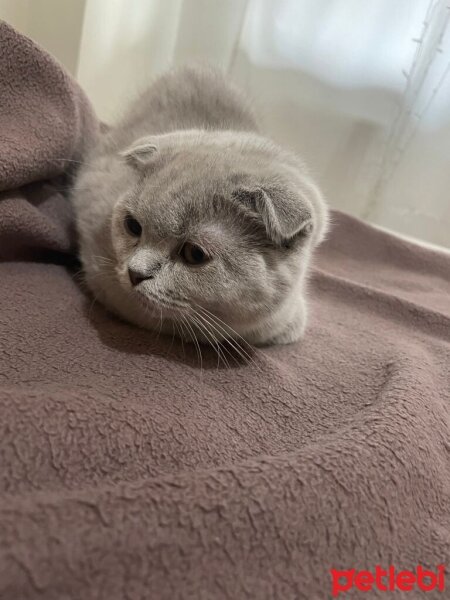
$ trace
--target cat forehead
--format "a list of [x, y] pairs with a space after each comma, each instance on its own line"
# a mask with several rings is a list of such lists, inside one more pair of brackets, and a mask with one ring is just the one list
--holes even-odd
[[153, 202], [147, 199], [141, 209], [131, 211], [140, 222], [143, 227], [145, 237], [150, 244], [171, 244], [185, 240], [195, 241], [212, 252], [227, 255], [235, 249], [245, 250], [250, 242], [254, 245], [256, 230], [250, 235], [247, 225], [238, 212], [233, 210], [228, 200], [223, 197], [215, 196], [206, 196], [202, 198], [198, 196], [186, 196], [172, 197], [161, 195], [158, 200]]
[[185, 168], [179, 171], [173, 168], [169, 168], [160, 173], [151, 173], [141, 181], [137, 189], [137, 196], [136, 201], [151, 212], [162, 212], [171, 216], [178, 215], [184, 219], [202, 220], [203, 218], [229, 212], [232, 194], [235, 187], [246, 178], [230, 170], [223, 172], [219, 170], [207, 169], [203, 172]]
[[171, 236], [178, 237], [183, 237], [187, 235], [210, 233], [215, 236], [228, 234], [233, 225], [233, 216], [230, 210], [219, 204], [212, 198], [208, 199], [204, 198], [182, 196], [178, 197], [170, 196], [153, 202], [149, 200], [137, 215], [145, 224], [161, 237]]

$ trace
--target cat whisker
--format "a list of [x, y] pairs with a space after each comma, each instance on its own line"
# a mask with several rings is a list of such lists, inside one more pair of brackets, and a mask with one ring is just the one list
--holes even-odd
[[89, 281], [107, 280], [111, 281], [115, 281], [115, 277], [112, 273], [104, 271], [101, 271], [94, 274], [91, 274], [87, 275], [87, 274], [83, 272], [84, 280], [86, 283], [89, 278]]
[[91, 313], [94, 306], [94, 304], [98, 302], [98, 295], [94, 294], [94, 296], [89, 308], [88, 313], [88, 320], [92, 319], [91, 318]]
[[161, 306], [160, 308], [160, 324], [157, 339], [159, 340], [162, 331], [163, 321], [163, 312]]
[[191, 314], [190, 316], [193, 326], [199, 330], [200, 334], [204, 335], [209, 345], [213, 345], [216, 341], [214, 337], [215, 336], [211, 336], [213, 340], [213, 342], [210, 341], [210, 336], [206, 330], [202, 327], [200, 322], [196, 319], [195, 315]]
[[204, 382], [203, 375], [203, 359], [201, 350], [201, 346], [198, 341], [197, 337], [194, 330], [189, 322], [189, 319], [184, 315], [180, 314], [181, 319], [188, 329], [191, 332], [197, 348], [198, 348], [198, 352], [200, 361], [200, 392], [203, 397], [203, 386]]
[[[199, 315], [195, 314], [190, 316], [191, 317], [200, 331], [204, 334], [208, 341], [209, 341], [211, 337], [213, 341], [212, 345], [217, 355], [218, 360], [217, 365], [217, 370], [220, 364], [220, 360], [222, 360], [228, 369], [231, 368], [229, 363], [226, 357], [222, 351], [220, 341], [214, 334], [212, 330], [206, 326], [204, 322], [202, 323], [198, 318]], [[227, 349], [227, 351], [234, 360], [236, 359]]]
[[235, 330], [228, 324], [226, 323], [216, 315], [207, 309], [200, 305], [196, 304], [196, 306], [201, 312], [210, 317], [213, 318], [216, 323], [221, 325], [221, 329], [223, 330], [226, 335], [234, 334], [238, 338], [249, 348], [252, 353], [257, 349], [253, 346]]
[[61, 157], [58, 158], [54, 158], [50, 159], [53, 161], [62, 162], [69, 162], [85, 166], [92, 167], [94, 166], [90, 163], [73, 159]]
[[185, 335], [183, 326], [182, 322], [179, 322], [180, 329], [179, 329], [181, 345], [182, 345], [183, 354], [183, 358], [185, 358], [184, 340], [183, 339], [184, 335]]
[[[238, 342], [229, 337], [225, 337], [223, 341], [222, 348], [226, 350], [236, 363], [239, 364], [239, 362], [236, 357], [227, 347], [228, 344], [240, 357], [243, 361], [247, 363], [254, 362], [251, 357], [247, 354], [245, 352]], [[202, 319], [211, 327], [217, 332], [219, 336], [223, 337], [224, 332], [220, 330], [216, 323], [213, 322], [212, 319], [207, 319], [206, 315], [200, 315], [198, 312], [196, 316]]]
[[[225, 337], [227, 341], [240, 355], [246, 362], [250, 362], [258, 366], [252, 355], [251, 355], [239, 341], [240, 339], [252, 352], [256, 351], [254, 347], [235, 331], [232, 327], [225, 323], [218, 317], [206, 309], [198, 305], [197, 306], [203, 314], [203, 318], [208, 320], [210, 324], [215, 326], [216, 331], [221, 335]], [[230, 332], [234, 333], [239, 339], [230, 337]], [[200, 313], [196, 313], [200, 316]]]
[[180, 315], [186, 325], [188, 329], [188, 330], [192, 336], [193, 341], [196, 347], [198, 356], [199, 357], [200, 367], [200, 371], [202, 372], [203, 363], [202, 359], [202, 355], [200, 345], [193, 329], [187, 318], [184, 315]]
[[60, 186], [56, 187], [49, 183], [49, 184], [52, 188], [52, 190], [58, 193], [64, 193], [76, 191], [77, 192], [82, 192], [92, 188], [89, 186], [83, 187], [71, 185], [70, 184], [66, 186], [62, 187]]
[[72, 279], [80, 278], [84, 276], [84, 270], [81, 268], [76, 271], [71, 276]]
[[168, 358], [170, 354], [171, 350], [172, 349], [175, 335], [175, 330], [174, 323], [172, 320], [172, 337], [170, 345], [168, 350], [166, 354], [166, 358]]
[[105, 263], [109, 263], [113, 264], [114, 262], [114, 260], [108, 257], [103, 256], [99, 255], [92, 255], [92, 257], [105, 262]]

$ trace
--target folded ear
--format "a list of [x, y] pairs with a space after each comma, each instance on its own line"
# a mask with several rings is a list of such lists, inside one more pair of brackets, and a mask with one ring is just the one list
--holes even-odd
[[246, 207], [249, 211], [262, 220], [269, 238], [278, 245], [285, 245], [292, 241], [299, 234], [308, 235], [313, 229], [312, 209], [308, 200], [302, 196], [300, 192], [291, 190], [283, 186], [257, 187], [250, 187], [244, 186], [239, 188], [233, 193], [234, 198]]
[[152, 156], [157, 152], [158, 148], [153, 137], [148, 137], [144, 138], [141, 138], [136, 141], [129, 147], [123, 151], [120, 152], [120, 156], [124, 158], [130, 164], [135, 167], [143, 167], [150, 163]]

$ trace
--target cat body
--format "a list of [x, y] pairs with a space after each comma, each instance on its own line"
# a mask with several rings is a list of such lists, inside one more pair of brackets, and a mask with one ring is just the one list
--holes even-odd
[[253, 111], [243, 95], [218, 72], [198, 67], [184, 67], [160, 77], [131, 107], [121, 120], [100, 139], [78, 174], [72, 198], [76, 215], [81, 260], [87, 285], [97, 299], [119, 316], [139, 326], [212, 343], [225, 338], [241, 337], [252, 344], [287, 343], [297, 340], [304, 332], [306, 322], [305, 281], [312, 250], [323, 239], [327, 225], [327, 207], [300, 159], [260, 135]]

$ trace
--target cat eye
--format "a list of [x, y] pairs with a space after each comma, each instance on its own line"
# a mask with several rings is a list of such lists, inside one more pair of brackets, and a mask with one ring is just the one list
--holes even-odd
[[187, 242], [181, 247], [179, 254], [185, 262], [191, 265], [199, 265], [203, 264], [209, 260], [209, 258], [204, 250], [200, 246]]
[[142, 227], [138, 221], [130, 215], [126, 215], [124, 223], [126, 229], [129, 234], [135, 237], [140, 237], [140, 236], [142, 232]]

